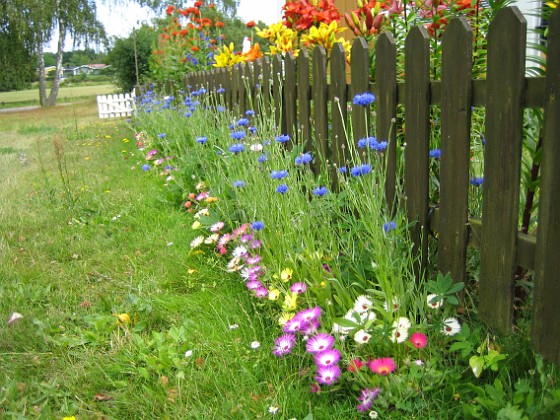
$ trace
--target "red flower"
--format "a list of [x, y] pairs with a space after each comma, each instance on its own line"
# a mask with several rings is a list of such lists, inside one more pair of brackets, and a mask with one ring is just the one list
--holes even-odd
[[167, 15], [170, 15], [174, 12], [175, 8], [173, 5], [171, 5], [167, 7], [166, 12]]
[[373, 372], [378, 374], [384, 376], [388, 375], [396, 369], [396, 365], [395, 361], [391, 358], [377, 358], [379, 359], [370, 360], [367, 365]]
[[420, 332], [416, 332], [411, 335], [410, 340], [415, 347], [418, 348], [424, 348], [427, 344], [427, 339], [426, 335]]
[[216, 22], [215, 23], [215, 27], [221, 28], [224, 27], [224, 22], [218, 21]]
[[252, 28], [256, 26], [256, 24], [254, 20], [252, 20], [248, 22], [247, 21], [246, 26], [248, 28]]
[[204, 2], [203, 4], [203, 1], [197, 1], [194, 3], [194, 7], [198, 7], [196, 8], [203, 6]]
[[347, 369], [348, 369], [348, 371], [354, 372], [361, 369], [364, 365], [365, 364], [364, 362], [357, 358], [356, 358], [350, 362]]
[[194, 52], [196, 52], [200, 50], [200, 49], [199, 47], [195, 45], [196, 46], [191, 47], [191, 50]]

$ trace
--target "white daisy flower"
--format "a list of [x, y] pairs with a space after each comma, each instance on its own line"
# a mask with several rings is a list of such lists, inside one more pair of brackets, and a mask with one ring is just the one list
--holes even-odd
[[214, 233], [205, 239], [204, 242], [206, 244], [213, 244], [217, 242], [219, 238], [219, 234], [218, 233]]
[[394, 312], [399, 309], [400, 303], [399, 299], [397, 297], [393, 297], [392, 301], [392, 305], [391, 306], [387, 300], [384, 304], [384, 307], [385, 311], [390, 312]]
[[373, 306], [373, 302], [368, 297], [364, 295], [359, 295], [355, 301], [354, 306], [354, 311], [361, 313], [369, 311], [372, 307]]
[[273, 415], [274, 415], [278, 412], [279, 408], [280, 407], [273, 406], [271, 406], [268, 408], [268, 412]]
[[192, 350], [189, 350], [185, 352], [184, 355], [185, 358], [188, 358], [192, 356], [193, 352]]
[[451, 317], [443, 320], [442, 333], [445, 335], [449, 336], [453, 336], [459, 333], [461, 329], [461, 326], [459, 322], [456, 318]]
[[427, 297], [427, 303], [429, 308], [436, 309], [442, 306], [443, 304], [443, 299], [437, 301], [433, 301], [434, 299], [438, 297], [438, 295], [434, 294], [429, 294]]
[[232, 255], [235, 258], [240, 258], [248, 252], [246, 248], [243, 246], [238, 246], [233, 250]]
[[263, 150], [263, 145], [259, 143], [258, 143], [250, 146], [250, 150], [255, 152], [259, 152]]
[[362, 324], [365, 324], [370, 321], [372, 322], [376, 320], [376, 316], [375, 312], [371, 311], [366, 311], [368, 312], [365, 312], [360, 315]]
[[209, 210], [207, 208], [203, 208], [194, 215], [194, 218], [197, 219], [201, 217], [202, 216], [209, 216]]
[[368, 343], [371, 337], [371, 334], [370, 334], [365, 331], [361, 329], [356, 332], [354, 336], [354, 340], [359, 344], [364, 344]]
[[204, 236], [199, 236], [192, 240], [190, 244], [191, 248], [196, 248], [201, 245], [204, 241]]
[[256, 341], [252, 341], [250, 345], [252, 349], [257, 349], [261, 346], [260, 342]]

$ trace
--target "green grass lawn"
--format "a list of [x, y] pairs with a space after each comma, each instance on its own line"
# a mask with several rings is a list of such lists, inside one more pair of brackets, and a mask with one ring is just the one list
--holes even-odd
[[[110, 84], [84, 86], [66, 87], [62, 84], [59, 91], [58, 99], [58, 103], [69, 102], [73, 102], [78, 99], [100, 95], [116, 93], [117, 89], [114, 85]], [[39, 105], [39, 93], [38, 89], [32, 89], [19, 91], [5, 92], [0, 92], [0, 108], [5, 108], [29, 105]]]
[[[255, 303], [237, 277], [206, 257], [197, 259], [189, 253], [193, 235], [187, 215], [162, 187], [163, 179], [153, 171], [142, 172], [139, 162], [144, 160], [123, 120], [97, 120], [94, 101], [69, 106], [0, 115], [0, 174], [4, 191], [0, 197], [0, 418], [60, 419], [71, 416], [82, 419], [249, 419], [270, 417], [269, 407], [280, 407], [278, 418], [305, 418], [311, 412], [318, 418], [328, 418], [332, 409], [337, 411], [337, 418], [353, 418], [355, 410], [352, 399], [310, 394], [307, 382], [301, 381], [302, 359], [276, 359], [269, 354], [277, 328], [256, 315]], [[14, 312], [24, 317], [13, 324], [6, 323]]]

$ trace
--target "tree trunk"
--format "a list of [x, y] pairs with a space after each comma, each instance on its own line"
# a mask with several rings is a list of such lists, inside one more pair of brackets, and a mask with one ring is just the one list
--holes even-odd
[[55, 106], [59, 90], [60, 78], [61, 78], [62, 68], [63, 52], [66, 34], [66, 25], [63, 19], [59, 17], [58, 21], [59, 35], [57, 46], [56, 64], [56, 68], [52, 87], [48, 97], [45, 103], [45, 106]]
[[46, 78], [44, 58], [44, 54], [42, 38], [40, 38], [38, 42], [37, 52], [38, 56], [39, 83], [39, 91], [40, 105], [45, 107], [46, 97]]

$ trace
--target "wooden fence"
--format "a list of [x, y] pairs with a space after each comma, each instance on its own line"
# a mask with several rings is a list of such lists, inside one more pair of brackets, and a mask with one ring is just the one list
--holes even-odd
[[[442, 40], [442, 75], [440, 81], [430, 81], [430, 38], [424, 27], [412, 28], [405, 39], [405, 82], [397, 82], [396, 45], [391, 33], [384, 33], [378, 38], [375, 54], [376, 84], [369, 83], [369, 51], [364, 39], [356, 39], [352, 46], [350, 74], [347, 74], [344, 51], [338, 43], [333, 47], [328, 67], [325, 49], [316, 47], [311, 57], [303, 50], [295, 60], [292, 55], [267, 57], [249, 65], [190, 74], [185, 77], [185, 85], [203, 86], [208, 89], [225, 88], [228, 103], [232, 109], [246, 110], [259, 92], [272, 92], [273, 102], [264, 106], [275, 115], [278, 128], [322, 157], [340, 165], [345, 165], [347, 105], [354, 95], [368, 91], [376, 94], [376, 131], [378, 140], [388, 140], [386, 196], [391, 204], [395, 197], [397, 157], [396, 131], [397, 106], [404, 106], [405, 131], [404, 176], [405, 205], [409, 219], [419, 221], [412, 229], [415, 251], [422, 256], [418, 274], [425, 268], [427, 251], [427, 228], [438, 232], [438, 269], [444, 273], [450, 272], [455, 281], [465, 280], [467, 245], [480, 248], [479, 315], [490, 326], [503, 333], [511, 332], [513, 326], [514, 278], [519, 266], [534, 271], [534, 294], [531, 335], [534, 348], [548, 359], [560, 364], [560, 164], [560, 9], [549, 19], [547, 77], [525, 77], [526, 23], [518, 8], [501, 9], [489, 29], [486, 80], [472, 80], [472, 31], [465, 18], [457, 18], [449, 23]], [[538, 234], [534, 237], [519, 232], [519, 210], [524, 108], [543, 108], [545, 115], [538, 216]], [[471, 110], [473, 106], [486, 108], [482, 220], [474, 220], [468, 217], [469, 167], [471, 132]], [[429, 203], [429, 169], [430, 109], [432, 105], [441, 107], [440, 202], [435, 206]], [[362, 112], [351, 114], [354, 141], [366, 136], [368, 120]]]
[[132, 93], [108, 95], [101, 95], [97, 96], [98, 112], [100, 118], [109, 118], [129, 116], [132, 115], [134, 104], [135, 106], [135, 94], [134, 91]]

